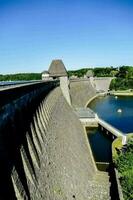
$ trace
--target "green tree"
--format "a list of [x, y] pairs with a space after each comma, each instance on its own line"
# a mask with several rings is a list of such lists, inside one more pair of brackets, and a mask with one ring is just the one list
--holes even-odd
[[124, 150], [122, 149], [117, 158], [115, 161], [116, 166], [118, 170], [120, 177], [120, 181], [122, 186], [124, 197], [125, 200], [132, 200], [133, 198], [133, 139], [130, 139], [127, 144], [126, 150]]
[[121, 66], [119, 69], [119, 71], [117, 75], [117, 77], [124, 78], [133, 78], [133, 67], [131, 66]]

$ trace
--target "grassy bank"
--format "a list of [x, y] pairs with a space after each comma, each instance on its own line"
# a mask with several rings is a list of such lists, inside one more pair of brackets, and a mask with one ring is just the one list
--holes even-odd
[[112, 151], [113, 159], [119, 174], [119, 177], [123, 192], [125, 200], [132, 200], [133, 198], [133, 134], [129, 134], [127, 135], [128, 139], [126, 147], [122, 148], [122, 139], [120, 138], [118, 138], [113, 142], [112, 147]]
[[110, 93], [111, 95], [120, 96], [133, 96], [133, 91], [131, 90], [119, 90], [115, 91], [111, 91]]

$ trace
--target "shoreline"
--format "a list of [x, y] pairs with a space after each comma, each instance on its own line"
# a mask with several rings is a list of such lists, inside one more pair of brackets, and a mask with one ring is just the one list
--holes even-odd
[[133, 92], [125, 91], [112, 91], [111, 90], [110, 95], [117, 96], [133, 96]]

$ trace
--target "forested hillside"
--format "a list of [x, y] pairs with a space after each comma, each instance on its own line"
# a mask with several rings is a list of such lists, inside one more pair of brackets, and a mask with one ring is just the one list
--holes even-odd
[[121, 68], [120, 66], [118, 73], [116, 75], [116, 79], [112, 80], [110, 87], [111, 90], [122, 90], [133, 89], [133, 67], [127, 66], [122, 66]]
[[40, 80], [41, 78], [41, 73], [20, 73], [18, 74], [14, 74], [0, 75], [0, 81], [20, 81], [27, 80], [25, 81], [32, 80]]
[[[93, 73], [95, 77], [116, 77], [112, 82], [110, 88], [111, 89], [115, 90], [122, 89], [133, 89], [133, 67], [131, 66], [122, 66], [118, 68], [110, 67], [104, 67], [88, 68], [84, 68], [77, 70], [71, 71], [70, 69], [68, 72], [69, 77], [73, 76], [80, 77], [84, 77], [88, 70], [92, 70]], [[0, 81], [20, 81], [27, 80], [25, 81], [32, 80], [41, 80], [41, 73], [21, 73], [17, 74], [14, 74], [0, 75]]]

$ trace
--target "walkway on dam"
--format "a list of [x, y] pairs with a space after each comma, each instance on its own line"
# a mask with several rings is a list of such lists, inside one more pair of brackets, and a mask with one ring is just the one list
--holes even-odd
[[82, 124], [86, 127], [98, 127], [98, 124], [96, 120], [96, 114], [89, 108], [77, 108], [76, 107], [75, 112], [77, 115]]
[[76, 108], [75, 110], [80, 119], [83, 118], [95, 118], [95, 113], [89, 108]]
[[122, 132], [102, 119], [98, 117], [98, 115], [89, 108], [78, 108], [75, 110], [82, 124], [89, 127], [96, 126], [100, 125], [101, 126], [113, 135], [113, 136], [118, 137], [122, 137], [122, 143], [123, 145], [126, 144], [126, 135]]
[[40, 80], [33, 80], [31, 81], [6, 81], [0, 82], [0, 91], [7, 90], [5, 89], [9, 89], [12, 88], [10, 89], [17, 87], [26, 86], [24, 85], [29, 85], [43, 82]]
[[99, 124], [108, 131], [117, 137], [121, 137], [125, 136], [124, 133], [119, 130], [105, 121], [98, 117], [97, 118], [98, 124]]

